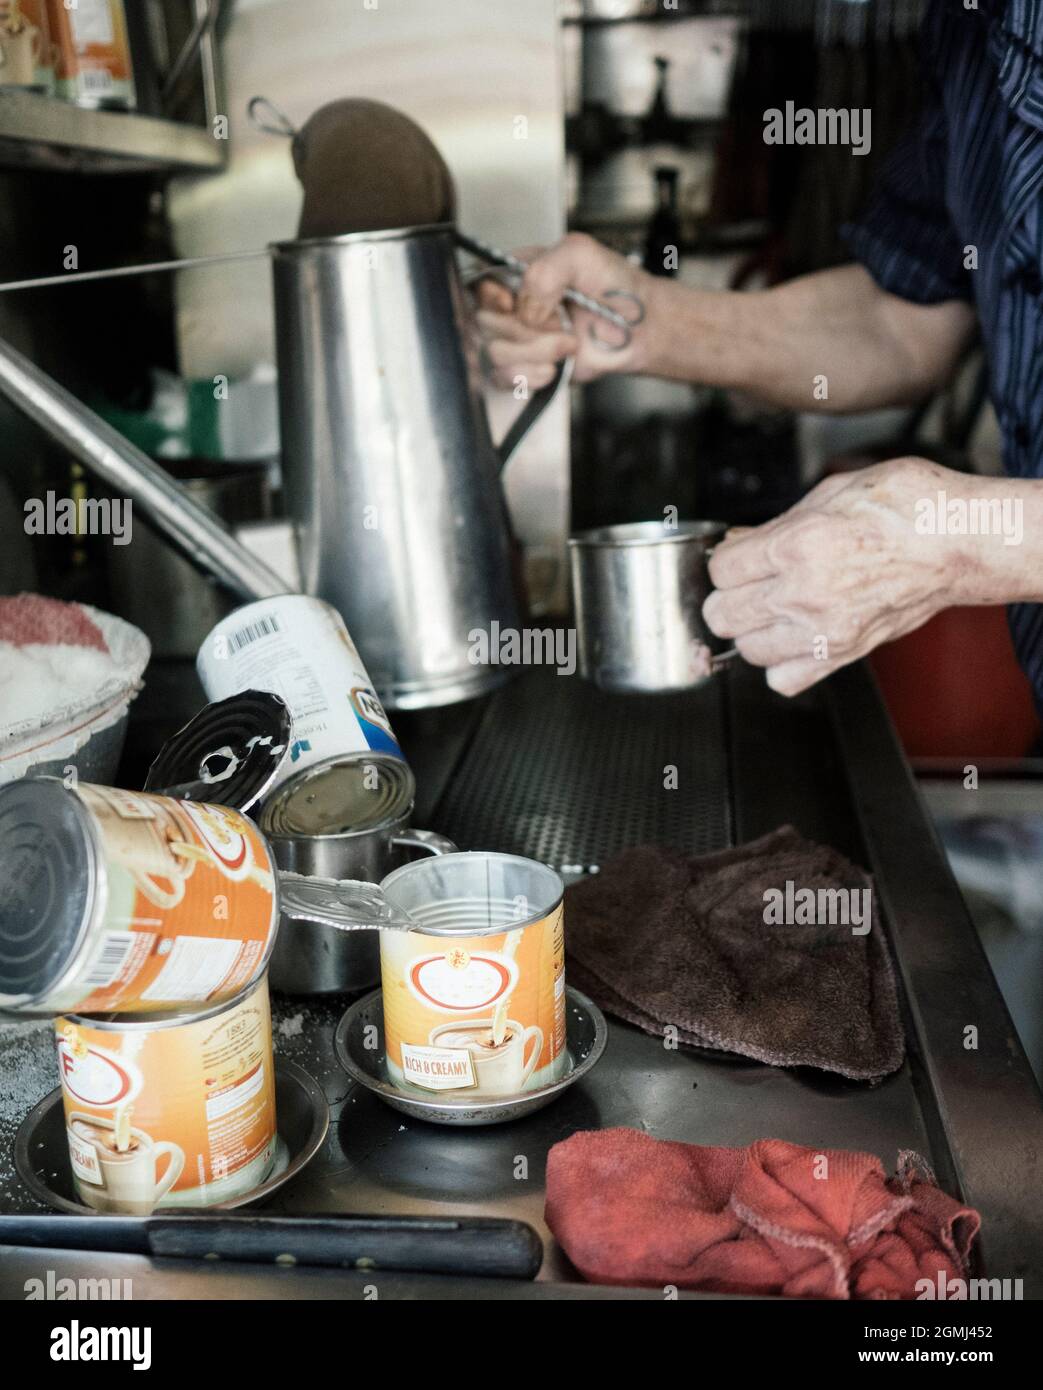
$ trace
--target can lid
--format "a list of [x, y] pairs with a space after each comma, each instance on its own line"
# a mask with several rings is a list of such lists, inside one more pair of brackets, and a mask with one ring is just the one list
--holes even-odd
[[365, 751], [337, 756], [307, 768], [276, 789], [265, 805], [260, 820], [262, 832], [273, 837], [340, 835], [378, 829], [409, 814], [415, 797], [415, 779], [407, 764], [396, 756]]
[[286, 703], [275, 693], [249, 690], [208, 705], [165, 743], [148, 772], [144, 790], [192, 801], [205, 801], [231, 807], [244, 813], [254, 808], [276, 782], [290, 755], [292, 716]]
[[77, 944], [90, 917], [97, 886], [97, 870], [87, 811], [78, 797], [55, 778], [34, 778], [12, 783], [0, 790], [0, 1003], [15, 1008], [46, 996], [67, 972], [74, 960]]

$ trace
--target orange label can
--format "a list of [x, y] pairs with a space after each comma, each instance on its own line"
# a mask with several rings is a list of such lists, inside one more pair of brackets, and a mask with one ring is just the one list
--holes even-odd
[[124, 0], [76, 0], [74, 5], [62, 0], [48, 0], [48, 15], [53, 43], [58, 95], [79, 105], [134, 108], [136, 100]]
[[272, 1037], [267, 981], [265, 977], [235, 1000], [193, 1017], [163, 1016], [91, 1018], [68, 1016], [56, 1019], [56, 1040], [67, 1135], [75, 1185], [81, 1201], [97, 1211], [144, 1215], [160, 1207], [214, 1205], [251, 1191], [270, 1175], [277, 1149]]
[[393, 1082], [400, 1087], [481, 1099], [512, 1096], [550, 1084], [561, 1076], [565, 1062], [565, 997], [563, 911], [560, 905], [547, 916], [516, 928], [473, 936], [428, 935], [419, 931], [381, 933], [381, 971], [387, 1064]]
[[32, 1013], [131, 1013], [195, 1009], [234, 998], [262, 974], [274, 944], [279, 919], [275, 872], [266, 841], [250, 820], [230, 808], [90, 785], [68, 788], [55, 779], [27, 779], [0, 789], [0, 1007]]

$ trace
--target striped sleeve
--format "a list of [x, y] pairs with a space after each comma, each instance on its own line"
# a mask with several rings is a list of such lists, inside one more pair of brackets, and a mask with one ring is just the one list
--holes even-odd
[[916, 303], [928, 304], [956, 298], [972, 300], [970, 273], [963, 266], [963, 248], [949, 218], [944, 193], [947, 130], [944, 112], [939, 105], [924, 110], [916, 127], [900, 143], [888, 161], [867, 212], [859, 222], [846, 225], [841, 232], [852, 251], [882, 289]]

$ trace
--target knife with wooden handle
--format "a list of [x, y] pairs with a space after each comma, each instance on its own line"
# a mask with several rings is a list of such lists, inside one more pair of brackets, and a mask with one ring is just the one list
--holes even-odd
[[542, 1263], [543, 1247], [537, 1232], [524, 1222], [499, 1218], [326, 1215], [290, 1216], [186, 1212], [145, 1217], [94, 1215], [0, 1214], [0, 1245], [8, 1245], [142, 1254], [153, 1257], [245, 1262], [524, 1279], [534, 1279]]

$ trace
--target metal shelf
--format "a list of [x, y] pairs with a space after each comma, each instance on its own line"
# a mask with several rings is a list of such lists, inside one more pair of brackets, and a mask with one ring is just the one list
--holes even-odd
[[677, 9], [666, 10], [657, 8], [615, 15], [581, 14], [565, 14], [561, 21], [563, 26], [585, 29], [604, 28], [629, 24], [667, 24], [681, 20], [696, 18], [748, 18], [752, 7], [747, 0], [732, 0], [731, 4], [723, 0], [682, 0]]
[[0, 92], [0, 165], [83, 172], [202, 171], [223, 169], [227, 155], [222, 141], [214, 140], [205, 128], [130, 112], [86, 109], [48, 96], [27, 92]]

